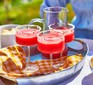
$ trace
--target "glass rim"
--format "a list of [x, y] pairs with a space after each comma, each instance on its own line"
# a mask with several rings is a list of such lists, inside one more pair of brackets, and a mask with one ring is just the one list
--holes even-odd
[[50, 39], [56, 40], [54, 39], [59, 39], [59, 38], [66, 39], [64, 37], [64, 33], [57, 30], [44, 30], [46, 31], [42, 31], [38, 33], [37, 34], [37, 38], [43, 38], [39, 36], [41, 35], [39, 34], [43, 34], [51, 31], [55, 31], [61, 34], [58, 35], [60, 36], [58, 37], [58, 36], [54, 38], [54, 37]]
[[23, 28], [28, 27], [28, 28], [31, 27], [29, 28], [34, 27], [38, 28], [38, 31], [42, 30], [40, 29], [42, 28], [38, 25], [32, 25], [29, 24], [25, 25], [17, 25], [19, 26], [15, 27], [15, 31], [16, 30], [21, 27], [25, 27]]
[[[71, 28], [69, 29], [75, 29], [75, 25], [71, 24], [72, 23], [67, 23], [67, 26]], [[50, 26], [55, 25], [55, 23], [53, 23], [54, 24], [50, 24], [49, 27], [48, 25], [49, 29], [54, 29]], [[62, 24], [62, 25], [66, 27], [64, 23], [56, 23], [58, 25]]]
[[[69, 10], [65, 7], [53, 6], [55, 7], [47, 7], [43, 9], [44, 12], [53, 13], [58, 13], [63, 11], [64, 9], [67, 13], [68, 11]], [[52, 10], [49, 9], [55, 9], [53, 8], [59, 9], [54, 11]]]

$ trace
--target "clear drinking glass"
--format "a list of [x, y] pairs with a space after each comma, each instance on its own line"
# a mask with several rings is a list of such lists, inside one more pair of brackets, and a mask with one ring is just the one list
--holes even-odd
[[[66, 45], [74, 40], [74, 30], [75, 26], [74, 25], [69, 23], [65, 25], [64, 23], [54, 23], [50, 25], [49, 26], [50, 31], [51, 30], [55, 30], [59, 31], [63, 33], [65, 38], [65, 47], [64, 51], [60, 53], [60, 56], [64, 56], [64, 53], [66, 57], [68, 55], [66, 55], [68, 52], [68, 45]], [[56, 55], [58, 55], [57, 53]], [[55, 55], [54, 54], [54, 56], [55, 56]]]
[[54, 63], [52, 62], [53, 58], [52, 54], [59, 53], [63, 51], [65, 46], [65, 42], [64, 35], [63, 36], [62, 32], [51, 30], [47, 30], [45, 31], [39, 32], [37, 35], [38, 46], [37, 47], [40, 52], [50, 54], [51, 64], [51, 68], [57, 66], [52, 64]]
[[49, 29], [52, 29], [57, 30], [63, 33], [64, 33], [65, 39], [65, 43], [68, 43], [73, 41], [74, 39], [74, 30], [75, 26], [74, 25], [69, 23], [65, 25], [64, 23], [54, 23], [50, 25], [49, 24]]
[[29, 24], [33, 24], [34, 22], [38, 22], [43, 23], [43, 30], [48, 30], [49, 29], [48, 26], [53, 23], [62, 23], [67, 24], [67, 19], [68, 9], [64, 7], [60, 7], [57, 6], [53, 7], [46, 7], [43, 11], [43, 19], [37, 18], [32, 19]]
[[28, 72], [33, 72], [38, 70], [39, 69], [38, 66], [34, 65], [31, 65], [30, 62], [30, 46], [38, 44], [37, 43], [37, 33], [40, 32], [41, 29], [42, 28], [36, 25], [19, 25], [21, 26], [17, 26], [16, 29], [16, 43], [23, 46], [27, 46], [28, 50], [27, 51], [27, 58], [26, 69], [25, 67], [24, 71], [30, 73]]

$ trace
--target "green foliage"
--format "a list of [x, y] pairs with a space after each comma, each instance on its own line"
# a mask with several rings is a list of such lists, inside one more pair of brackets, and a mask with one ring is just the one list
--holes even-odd
[[21, 1], [23, 0], [12, 0], [11, 4], [13, 5], [11, 6], [16, 6], [21, 5]]
[[10, 9], [9, 7], [8, 19], [6, 16], [5, 7], [4, 9], [4, 4], [2, 3], [0, 3], [0, 24], [8, 24], [6, 23], [10, 24], [8, 23], [21, 24], [25, 24], [29, 23], [29, 21], [33, 18], [40, 17], [39, 10], [40, 10], [40, 6], [43, 0], [33, 0], [27, 3], [23, 3], [22, 0], [21, 1], [20, 3], [20, 0], [14, 0], [16, 1], [13, 0], [13, 2], [11, 2], [12, 7]]
[[[29, 23], [31, 19], [40, 17], [40, 6], [43, 0], [31, 0], [27, 3], [23, 3], [22, 0], [10, 0], [12, 1], [7, 4], [9, 5], [10, 4], [9, 10], [8, 13], [6, 11], [4, 6], [4, 2], [1, 2], [0, 5], [0, 22], [1, 26], [3, 24], [11, 24], [9, 23], [14, 24], [25, 24]], [[69, 9], [68, 18], [68, 20], [70, 23], [74, 15], [74, 13], [73, 13], [71, 5], [70, 4], [66, 7]]]

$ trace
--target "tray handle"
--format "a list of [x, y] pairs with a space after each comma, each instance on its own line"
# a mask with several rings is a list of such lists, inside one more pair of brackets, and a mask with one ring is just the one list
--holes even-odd
[[79, 39], [74, 38], [76, 39], [73, 40], [81, 44], [82, 46], [82, 48], [80, 49], [70, 48], [72, 47], [68, 45], [68, 50], [71, 51], [73, 50], [74, 52], [81, 53], [84, 55], [86, 55], [88, 53], [89, 49], [88, 45], [83, 41]]

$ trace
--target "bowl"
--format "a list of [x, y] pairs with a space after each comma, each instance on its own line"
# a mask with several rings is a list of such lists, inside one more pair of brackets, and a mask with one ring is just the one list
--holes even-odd
[[15, 27], [19, 25], [13, 24], [8, 24], [6, 25], [1, 25], [0, 28], [0, 32], [1, 36], [0, 34], [1, 40], [1, 48], [4, 47], [16, 44], [15, 41]]

